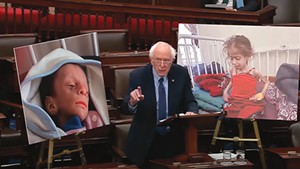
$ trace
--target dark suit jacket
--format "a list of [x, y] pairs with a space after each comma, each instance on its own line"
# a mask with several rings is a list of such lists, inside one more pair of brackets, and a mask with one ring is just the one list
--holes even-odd
[[[238, 8], [236, 6], [236, 0], [233, 0], [233, 8], [238, 10], [241, 11], [256, 11], [260, 9], [261, 7], [261, 0], [243, 0], [244, 4], [244, 7]], [[218, 0], [201, 0], [201, 3], [208, 4], [213, 4], [217, 3]], [[223, 0], [223, 3], [228, 3], [229, 0]], [[266, 5], [266, 4], [267, 3], [263, 4]]]
[[[127, 157], [134, 163], [139, 166], [143, 163], [146, 157], [149, 150], [156, 131], [156, 122], [157, 124], [156, 115], [156, 101], [154, 79], [152, 71], [152, 65], [147, 65], [147, 66], [139, 68], [135, 70], [130, 73], [129, 84], [129, 88], [128, 95], [124, 99], [122, 106], [122, 111], [125, 113], [129, 113], [128, 102], [130, 98], [129, 93], [135, 89], [139, 86], [141, 86], [142, 92], [144, 95], [144, 100], [138, 103], [137, 110], [134, 115], [132, 123], [130, 129], [127, 142], [126, 150]], [[195, 100], [191, 90], [191, 80], [187, 71], [188, 70], [179, 65], [173, 64], [167, 76], [168, 78], [168, 103], [169, 117], [175, 114], [184, 113], [187, 111], [198, 113], [198, 106]]]

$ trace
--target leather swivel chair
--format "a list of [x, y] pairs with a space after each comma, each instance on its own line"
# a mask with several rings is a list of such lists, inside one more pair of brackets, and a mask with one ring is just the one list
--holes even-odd
[[289, 128], [291, 135], [291, 139], [294, 146], [295, 147], [300, 147], [300, 122], [295, 122], [297, 123], [292, 124]]

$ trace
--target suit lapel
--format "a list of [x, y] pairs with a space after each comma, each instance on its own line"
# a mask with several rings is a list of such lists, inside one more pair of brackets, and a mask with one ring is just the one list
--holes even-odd
[[168, 77], [168, 106], [169, 116], [173, 115], [174, 109], [174, 107], [172, 105], [176, 104], [174, 103], [174, 99], [176, 96], [176, 92], [177, 94], [176, 90], [175, 85], [176, 80], [175, 77], [173, 70], [173, 66], [172, 66], [169, 72]]
[[146, 74], [148, 75], [144, 76], [145, 80], [144, 78], [145, 85], [144, 83], [145, 88], [142, 92], [147, 94], [147, 98], [149, 99], [149, 102], [147, 103], [151, 104], [153, 104], [148, 107], [154, 108], [155, 115], [156, 117], [156, 99], [155, 90], [154, 79], [152, 71], [152, 65], [151, 67], [150, 63], [146, 69]]

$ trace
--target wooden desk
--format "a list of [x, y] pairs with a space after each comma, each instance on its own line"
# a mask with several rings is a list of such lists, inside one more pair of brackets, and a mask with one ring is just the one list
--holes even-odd
[[109, 53], [102, 53], [100, 56], [100, 60], [103, 65], [116, 65], [120, 64], [145, 63], [149, 63], [149, 52], [147, 51], [129, 51], [131, 52], [127, 52]]
[[[201, 0], [184, 0], [186, 1], [178, 0], [103, 0], [101, 1], [112, 2], [119, 2], [135, 4], [145, 4], [149, 5], [164, 6], [179, 6], [184, 7], [199, 8], [201, 3]], [[100, 1], [102, 0], [98, 0], [96, 1]]]
[[[265, 149], [267, 160], [267, 162], [268, 168], [273, 169], [299, 169], [300, 163], [300, 147], [287, 147], [283, 148], [271, 148]], [[291, 156], [292, 155], [288, 155], [288, 151], [296, 151], [297, 155]]]
[[68, 166], [53, 168], [54, 169], [104, 169], [102, 168], [109, 169], [117, 169], [121, 168], [124, 169], [139, 169], [136, 166], [132, 165], [128, 165], [117, 163], [102, 163], [100, 164], [89, 164], [85, 166]]
[[198, 153], [191, 156], [187, 159], [185, 159], [181, 157], [177, 157], [170, 159], [164, 159], [152, 160], [150, 161], [151, 167], [149, 168], [158, 169], [193, 169], [197, 168], [210, 169], [253, 169], [253, 164], [246, 160], [247, 163], [244, 165], [239, 165], [235, 164], [228, 166], [224, 166], [220, 165], [220, 161], [216, 161], [211, 158], [208, 154], [202, 153]]

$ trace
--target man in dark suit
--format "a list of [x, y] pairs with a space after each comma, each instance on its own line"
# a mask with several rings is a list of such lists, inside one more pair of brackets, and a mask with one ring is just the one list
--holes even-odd
[[191, 80], [189, 75], [187, 69], [179, 65], [173, 63], [176, 53], [175, 49], [167, 43], [163, 42], [159, 42], [152, 46], [149, 52], [150, 64], [135, 70], [130, 73], [128, 94], [124, 99], [122, 106], [122, 111], [125, 113], [129, 113], [134, 114], [133, 120], [129, 131], [126, 149], [126, 154], [129, 160], [141, 168], [147, 168], [147, 161], [150, 159], [165, 158], [169, 158], [184, 152], [184, 134], [182, 128], [171, 124], [170, 126], [158, 127], [160, 109], [160, 104], [163, 105], [159, 100], [160, 96], [159, 88], [160, 84], [159, 79], [164, 78], [163, 84], [165, 91], [166, 99], [166, 104], [165, 113], [167, 117], [177, 115], [181, 113], [185, 113], [185, 115], [193, 115], [198, 113], [198, 106], [191, 91]]
[[[261, 0], [232, 0], [233, 3], [233, 7], [230, 9], [231, 8], [227, 8], [225, 9], [229, 10], [233, 9], [231, 10], [246, 11], [256, 11], [260, 9], [261, 5]], [[229, 3], [231, 0], [228, 0]]]
[[[237, 11], [256, 11], [260, 9], [261, 7], [262, 0], [203, 0], [202, 4], [217, 4], [221, 5], [222, 3], [222, 7], [220, 8], [224, 8], [224, 6], [226, 10]], [[266, 4], [266, 0], [265, 0], [263, 5], [264, 7]], [[213, 8], [215, 6], [210, 6], [210, 8]], [[225, 3], [225, 7], [224, 5]]]

